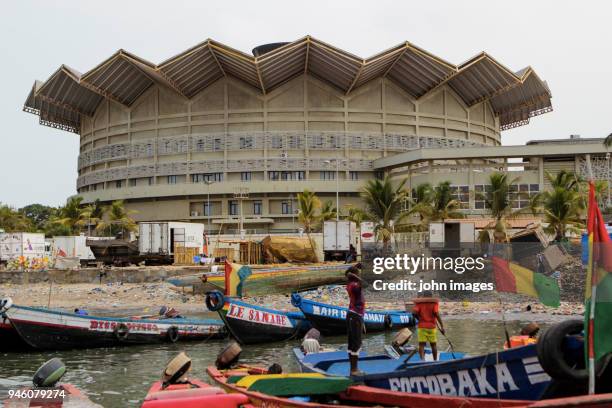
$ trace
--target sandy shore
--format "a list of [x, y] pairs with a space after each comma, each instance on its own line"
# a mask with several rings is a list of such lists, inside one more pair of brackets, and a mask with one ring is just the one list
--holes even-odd
[[[204, 302], [204, 296], [184, 292], [168, 283], [163, 282], [144, 284], [55, 284], [51, 286], [47, 283], [24, 285], [4, 284], [0, 286], [0, 297], [11, 297], [15, 304], [27, 306], [49, 306], [64, 309], [84, 308], [97, 311], [106, 311], [110, 313], [129, 310], [135, 313], [151, 313], [157, 311], [161, 305], [173, 306], [185, 314], [202, 313], [207, 312]], [[506, 319], [558, 320], [566, 316], [574, 316], [583, 314], [583, 304], [574, 302], [563, 302], [559, 308], [547, 308], [531, 298], [512, 298], [506, 297], [501, 305], [499, 301], [483, 301], [441, 302], [441, 310], [443, 315], [454, 318], [492, 319], [497, 320], [502, 318], [502, 308]], [[304, 296], [323, 302], [346, 306], [347, 298], [343, 287], [338, 286], [329, 288], [322, 288], [305, 293]], [[245, 298], [245, 301], [282, 310], [294, 310], [288, 295], [270, 295], [261, 297]], [[404, 299], [381, 299], [369, 297], [368, 308], [375, 309], [397, 309], [404, 308]]]

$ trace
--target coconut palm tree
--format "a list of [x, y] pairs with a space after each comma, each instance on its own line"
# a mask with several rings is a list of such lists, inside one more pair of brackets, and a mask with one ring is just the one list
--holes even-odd
[[[100, 223], [104, 216], [106, 208], [98, 198], [93, 203], [85, 207], [83, 215], [87, 220], [87, 224], [88, 230], [93, 226], [94, 228]], [[89, 235], [91, 231], [88, 231]]]
[[81, 204], [82, 204], [83, 197], [70, 197], [64, 206], [59, 208], [57, 214], [54, 218], [53, 222], [67, 228], [71, 234], [78, 235], [87, 223], [87, 219], [85, 211]]
[[297, 197], [298, 209], [298, 220], [303, 226], [311, 245], [315, 259], [316, 260], [317, 256], [315, 248], [315, 244], [311, 236], [311, 232], [316, 228], [319, 223], [319, 216], [318, 211], [321, 207], [321, 201], [312, 191], [305, 189], [302, 193], [298, 193]]
[[[532, 205], [536, 210], [533, 212], [538, 212], [542, 214], [543, 220], [547, 225], [545, 231], [555, 236], [554, 240], [558, 242], [564, 240], [567, 232], [579, 232], [582, 222], [582, 212], [585, 207], [585, 202], [582, 196], [582, 188], [584, 184], [574, 173], [563, 170], [555, 175], [547, 172], [545, 175], [551, 185], [551, 189], [543, 192], [535, 196], [532, 201]], [[596, 191], [599, 187], [599, 194], [603, 194], [604, 188], [608, 184], [596, 183]]]
[[345, 219], [349, 221], [354, 222], [358, 229], [361, 225], [361, 223], [367, 219], [366, 215], [362, 209], [360, 208], [351, 207], [349, 208], [348, 209], [348, 213]]
[[494, 220], [490, 224], [486, 226], [480, 236], [482, 241], [488, 240], [488, 233], [492, 228], [494, 236], [496, 242], [507, 242], [508, 238], [507, 229], [508, 224], [507, 219], [515, 216], [522, 210], [513, 210], [509, 195], [510, 185], [517, 182], [518, 178], [510, 180], [507, 173], [499, 172], [494, 172], [489, 177], [489, 183], [492, 191], [484, 193], [478, 193], [479, 198], [485, 202], [485, 206], [488, 210]]
[[555, 187], [542, 193], [541, 200], [543, 216], [543, 221], [548, 224], [545, 229], [546, 233], [554, 234], [554, 240], [558, 242], [565, 240], [566, 232], [580, 232], [580, 227], [583, 226], [581, 217], [582, 207], [581, 198], [579, 194], [576, 190], [570, 190], [559, 187]]
[[337, 215], [337, 208], [336, 208], [331, 200], [327, 200], [323, 205], [321, 208], [321, 212], [319, 218], [320, 223], [330, 220], [335, 220]]
[[136, 231], [137, 225], [134, 220], [129, 216], [136, 211], [126, 210], [123, 200], [117, 200], [112, 202], [110, 206], [105, 208], [106, 219], [101, 219], [97, 225], [96, 230], [101, 231], [109, 231], [112, 236], [114, 236], [120, 233], [124, 237], [126, 232]]
[[445, 181], [439, 183], [434, 189], [427, 183], [417, 186], [415, 201], [410, 213], [418, 213], [422, 221], [426, 220], [435, 221], [443, 221], [447, 219], [463, 218], [464, 214], [460, 211], [461, 203], [452, 197], [451, 185], [449, 181]]
[[395, 188], [388, 175], [383, 180], [377, 179], [368, 180], [361, 192], [361, 196], [364, 201], [366, 217], [376, 223], [375, 230], [378, 239], [383, 242], [383, 249], [386, 253], [394, 231], [394, 225], [398, 224], [411, 214], [406, 211], [402, 211], [404, 203], [408, 196], [404, 188], [406, 180], [402, 180]]

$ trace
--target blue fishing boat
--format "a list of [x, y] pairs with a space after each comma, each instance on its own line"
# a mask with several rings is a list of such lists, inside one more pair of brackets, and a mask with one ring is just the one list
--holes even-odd
[[[314, 301], [303, 297], [297, 293], [293, 293], [291, 297], [291, 301], [294, 306], [298, 307], [310, 322], [314, 328], [318, 329], [323, 335], [339, 335], [346, 334], [346, 320], [347, 308]], [[364, 317], [364, 321], [366, 332], [372, 332], [411, 327], [415, 326], [415, 320], [411, 313], [402, 310], [380, 311], [366, 310]]]
[[[348, 376], [350, 372], [350, 365], [347, 352], [343, 350], [304, 354], [300, 348], [294, 348], [293, 353], [300, 366], [302, 372], [310, 372], [321, 373], [331, 375]], [[359, 369], [368, 374], [386, 373], [404, 368], [410, 365], [428, 363], [433, 361], [431, 349], [426, 349], [425, 360], [421, 360], [418, 353], [402, 355], [395, 357], [386, 354], [376, 355], [368, 355], [364, 352], [360, 352], [359, 363]], [[443, 361], [466, 357], [463, 353], [454, 353], [442, 352], [438, 355], [439, 361]]]
[[223, 295], [220, 291], [207, 292], [206, 305], [209, 310], [218, 312], [226, 327], [233, 337], [241, 344], [251, 344], [299, 339], [312, 327], [303, 314], [298, 311], [292, 312], [282, 311], [251, 304], [235, 298]]
[[368, 374], [355, 379], [369, 386], [403, 392], [438, 395], [530, 400], [538, 400], [543, 396], [551, 383], [551, 378], [543, 369], [539, 362], [535, 344], [482, 355], [453, 360], [434, 362], [427, 364], [412, 364], [398, 370], [382, 373]]

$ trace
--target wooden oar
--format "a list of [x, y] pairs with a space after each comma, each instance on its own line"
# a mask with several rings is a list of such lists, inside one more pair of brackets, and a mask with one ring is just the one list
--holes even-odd
[[443, 331], [440, 327], [438, 322], [436, 320], [436, 325], [441, 334], [442, 334], [447, 341], [450, 347], [451, 351], [451, 353], [454, 359], [456, 358], [454, 352], [454, 347], [452, 343], [448, 337], [446, 336], [445, 331]]

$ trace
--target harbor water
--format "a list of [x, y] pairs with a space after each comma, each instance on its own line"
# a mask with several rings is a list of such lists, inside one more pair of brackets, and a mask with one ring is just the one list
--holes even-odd
[[[228, 340], [196, 343], [185, 343], [139, 346], [120, 348], [94, 349], [52, 352], [1, 353], [0, 369], [0, 398], [5, 398], [8, 390], [31, 384], [32, 375], [41, 364], [53, 357], [61, 358], [68, 369], [63, 381], [73, 383], [88, 395], [92, 400], [108, 408], [139, 407], [151, 383], [159, 379], [166, 362], [180, 351], [185, 351], [193, 360], [191, 376], [207, 380], [206, 367], [212, 364]], [[473, 355], [501, 349], [505, 338], [504, 325], [499, 319], [488, 316], [472, 316], [445, 320], [446, 332], [456, 351], [462, 351]], [[300, 345], [297, 341], [244, 346], [241, 358], [242, 363], [268, 366], [275, 362], [280, 364], [285, 372], [298, 371], [298, 366], [293, 357], [292, 348]], [[364, 348], [368, 353], [383, 353], [383, 345], [391, 343], [394, 333], [377, 333], [365, 335]], [[522, 325], [534, 320], [538, 316], [522, 313], [506, 317], [506, 325], [510, 335], [518, 333]], [[322, 338], [322, 345], [329, 347], [343, 347], [347, 341], [344, 336]], [[544, 328], [558, 319], [549, 315], [539, 325]], [[440, 350], [446, 349], [449, 343], [439, 334]], [[416, 343], [416, 335], [411, 341]]]

